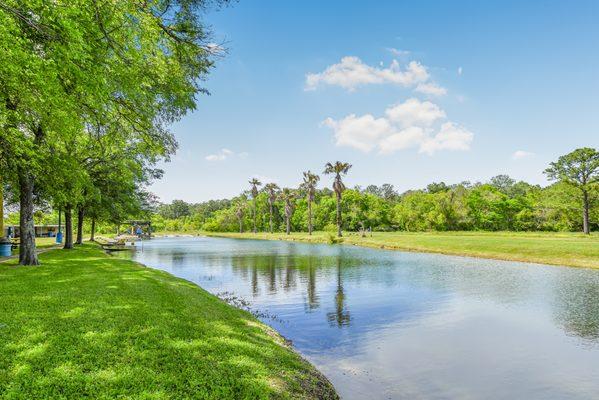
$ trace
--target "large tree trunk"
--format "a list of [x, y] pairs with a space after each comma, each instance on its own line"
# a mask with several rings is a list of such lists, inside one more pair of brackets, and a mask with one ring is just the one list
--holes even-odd
[[308, 202], [308, 231], [309, 235], [312, 235], [312, 229], [313, 231], [312, 222], [312, 203], [309, 199]]
[[589, 200], [589, 196], [587, 191], [583, 191], [583, 230], [584, 234], [590, 234], [589, 213], [589, 207], [590, 209]]
[[341, 193], [337, 193], [336, 214], [337, 223], [338, 231], [338, 237], [342, 237], [342, 232], [341, 228], [342, 224], [341, 205]]
[[94, 242], [95, 241], [95, 237], [96, 221], [94, 217], [92, 217], [91, 224], [90, 242]]
[[271, 202], [269, 205], [269, 222], [270, 232], [272, 235], [273, 231], [273, 206]]
[[243, 221], [240, 217], [239, 222], [239, 232], [242, 233], [243, 233]]
[[77, 228], [77, 236], [75, 244], [79, 245], [83, 244], [83, 232], [84, 212], [84, 208], [83, 206], [79, 206], [77, 210], [78, 215]]
[[19, 259], [19, 264], [24, 265], [39, 265], [39, 261], [37, 255], [35, 240], [35, 229], [33, 216], [34, 212], [33, 193], [34, 184], [32, 176], [25, 172], [19, 173], [20, 199], [20, 236]]
[[290, 217], [288, 214], [286, 217], [286, 234], [289, 235], [290, 235], [291, 230]]
[[73, 243], [72, 210], [72, 206], [68, 204], [65, 208], [65, 240], [64, 249], [73, 249]]

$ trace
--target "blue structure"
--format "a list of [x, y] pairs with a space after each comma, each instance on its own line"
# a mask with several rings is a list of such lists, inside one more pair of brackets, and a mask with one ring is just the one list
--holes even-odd
[[0, 257], [7, 257], [11, 255], [12, 251], [12, 244], [9, 240], [2, 238], [0, 238]]
[[59, 209], [58, 214], [58, 231], [56, 235], [56, 239], [55, 243], [60, 244], [62, 243], [63, 235], [61, 229], [61, 209]]

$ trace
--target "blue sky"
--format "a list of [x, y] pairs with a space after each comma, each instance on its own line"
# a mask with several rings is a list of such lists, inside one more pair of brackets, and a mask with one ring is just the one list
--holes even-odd
[[[535, 183], [546, 184], [541, 171], [558, 156], [582, 146], [599, 146], [599, 1], [494, 1], [379, 1], [241, 1], [231, 7], [206, 15], [206, 22], [213, 26], [215, 42], [225, 42], [229, 53], [220, 60], [204, 84], [212, 96], [199, 96], [197, 109], [172, 127], [181, 147], [172, 161], [164, 166], [166, 176], [150, 188], [164, 201], [183, 199], [191, 202], [234, 196], [247, 187], [248, 178], [255, 176], [286, 186], [297, 186], [305, 169], [320, 173], [326, 161], [342, 160], [354, 164], [347, 178], [348, 186], [391, 183], [400, 191], [422, 187], [431, 182], [484, 181], [502, 172]], [[330, 186], [330, 179], [323, 177], [320, 185]]]

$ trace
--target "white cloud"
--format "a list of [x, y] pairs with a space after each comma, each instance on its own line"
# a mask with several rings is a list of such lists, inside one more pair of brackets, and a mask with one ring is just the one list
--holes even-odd
[[410, 148], [418, 148], [419, 152], [431, 155], [438, 151], [444, 150], [463, 151], [469, 149], [474, 136], [472, 132], [457, 124], [447, 120], [446, 113], [437, 104], [412, 98], [385, 109], [385, 116], [377, 118], [371, 114], [360, 116], [353, 114], [339, 120], [328, 118], [322, 124], [333, 130], [336, 145], [351, 147], [367, 153], [376, 149], [379, 153], [386, 154]]
[[410, 55], [410, 51], [397, 49], [395, 48], [387, 48], [388, 51], [395, 56], [400, 57], [406, 56]]
[[428, 95], [435, 96], [442, 96], [447, 94], [447, 89], [433, 82], [428, 82], [430, 83], [422, 83], [417, 86], [414, 90], [421, 93]]
[[305, 90], [314, 90], [319, 86], [324, 84], [329, 85], [339, 86], [351, 91], [360, 86], [368, 84], [382, 84], [386, 83], [395, 84], [406, 87], [411, 87], [427, 81], [430, 77], [425, 66], [415, 61], [411, 61], [402, 69], [398, 61], [394, 59], [388, 68], [370, 66], [362, 62], [358, 57], [351, 56], [347, 56], [342, 58], [340, 62], [327, 67], [323, 72], [317, 73], [310, 73], [306, 75], [306, 81]]
[[535, 153], [530, 152], [522, 150], [517, 150], [519, 151], [515, 151], [512, 156], [512, 159], [516, 160], [520, 160], [522, 159], [531, 157], [535, 155]]
[[355, 148], [365, 152], [371, 151], [382, 138], [391, 134], [392, 128], [388, 120], [384, 118], [376, 118], [369, 114], [358, 117], [353, 113], [338, 121], [328, 118], [322, 124], [330, 128], [334, 131], [335, 142], [339, 146], [346, 146]]
[[429, 138], [422, 143], [419, 151], [430, 155], [439, 150], [459, 150], [464, 151], [470, 149], [470, 145], [473, 139], [473, 133], [462, 127], [452, 122], [445, 122], [442, 125], [438, 133], [431, 138]]
[[463, 68], [460, 66], [457, 71], [458, 75], [462, 75], [463, 72]]
[[[234, 152], [226, 148], [221, 149], [221, 150], [214, 154], [207, 155], [204, 160], [211, 161], [223, 161], [227, 159], [236, 155]], [[244, 152], [237, 154], [238, 157], [244, 158], [248, 156], [248, 153]]]
[[435, 123], [438, 120], [446, 117], [446, 113], [435, 104], [429, 101], [421, 102], [419, 99], [411, 98], [402, 103], [399, 103], [389, 108], [385, 112], [385, 114], [390, 121], [404, 128], [414, 125], [428, 127]]
[[427, 134], [423, 128], [415, 126], [411, 126], [407, 128], [383, 138], [378, 144], [381, 153], [386, 154], [392, 153], [396, 151], [418, 146], [427, 138]]

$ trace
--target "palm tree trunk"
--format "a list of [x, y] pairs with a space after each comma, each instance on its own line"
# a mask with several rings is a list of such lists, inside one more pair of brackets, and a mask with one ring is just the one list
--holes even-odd
[[253, 233], [257, 233], [256, 221], [257, 215], [256, 204], [256, 200], [254, 197], [253, 202]]
[[286, 234], [289, 235], [290, 235], [291, 228], [290, 223], [290, 217], [288, 214], [286, 217]]
[[336, 215], [338, 231], [338, 237], [342, 237], [342, 232], [341, 227], [342, 223], [341, 206], [341, 194], [337, 193], [336, 213]]
[[273, 202], [269, 203], [269, 222], [270, 232], [272, 235], [273, 231], [273, 207], [272, 203]]
[[37, 255], [35, 239], [35, 228], [33, 216], [34, 212], [33, 191], [33, 178], [28, 172], [20, 172], [19, 177], [20, 203], [20, 233], [19, 264], [24, 265], [39, 265], [39, 261]]
[[65, 208], [65, 243], [63, 249], [73, 249], [73, 244], [72, 209], [72, 205], [66, 205]]
[[77, 228], [77, 235], [75, 244], [81, 245], [83, 242], [83, 232], [84, 212], [84, 208], [83, 206], [79, 206], [77, 210], [78, 215]]
[[590, 234], [589, 213], [589, 198], [588, 193], [587, 191], [583, 191], [583, 233], [586, 234]]
[[309, 235], [312, 235], [313, 226], [312, 225], [312, 203], [309, 199], [308, 201], [308, 231]]

